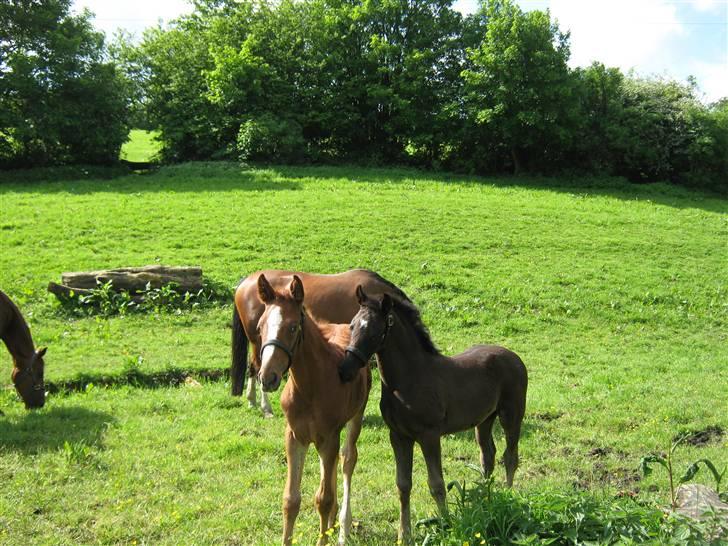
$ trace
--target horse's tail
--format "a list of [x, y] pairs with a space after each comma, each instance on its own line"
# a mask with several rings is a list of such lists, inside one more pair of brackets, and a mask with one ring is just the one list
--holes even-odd
[[244, 390], [245, 378], [245, 374], [247, 366], [248, 339], [235, 305], [233, 305], [232, 328], [231, 344], [232, 350], [232, 355], [230, 372], [231, 386], [231, 394], [234, 396], [241, 396]]

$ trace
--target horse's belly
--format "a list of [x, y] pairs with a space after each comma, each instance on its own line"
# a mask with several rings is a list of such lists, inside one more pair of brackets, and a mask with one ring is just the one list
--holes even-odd
[[395, 393], [383, 389], [380, 404], [380, 409], [384, 420], [388, 427], [405, 436], [416, 439], [423, 433], [437, 432], [442, 430], [444, 413], [431, 406], [429, 408], [423, 405], [410, 405]]

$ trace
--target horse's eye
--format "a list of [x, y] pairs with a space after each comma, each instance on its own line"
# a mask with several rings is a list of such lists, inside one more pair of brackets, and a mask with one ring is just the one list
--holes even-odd
[[295, 333], [296, 329], [297, 329], [297, 325], [291, 325], [290, 328], [291, 333]]

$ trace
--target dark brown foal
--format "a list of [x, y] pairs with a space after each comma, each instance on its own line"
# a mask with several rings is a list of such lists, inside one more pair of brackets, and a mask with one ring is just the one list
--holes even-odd
[[440, 439], [442, 435], [475, 427], [477, 440], [480, 447], [483, 472], [489, 476], [494, 469], [496, 448], [492, 438], [492, 426], [497, 416], [505, 432], [506, 446], [504, 457], [507, 482], [510, 487], [518, 464], [518, 443], [525, 410], [527, 383], [527, 371], [521, 359], [514, 353], [502, 347], [478, 345], [452, 358], [443, 355], [437, 350], [420, 318], [419, 311], [410, 302], [392, 298], [386, 294], [380, 299], [371, 299], [359, 285], [356, 291], [360, 309], [351, 322], [351, 341], [340, 367], [340, 375], [345, 382], [376, 354], [382, 383], [380, 407], [383, 418], [390, 430], [390, 439], [396, 461], [396, 476], [401, 508], [399, 538], [405, 542], [410, 540], [410, 500], [413, 448], [415, 441], [420, 445], [426, 462], [429, 488], [442, 514], [446, 514], [445, 486], [442, 473]]

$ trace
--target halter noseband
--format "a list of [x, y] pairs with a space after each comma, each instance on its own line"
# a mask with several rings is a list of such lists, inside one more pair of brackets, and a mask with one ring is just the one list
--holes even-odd
[[276, 338], [269, 339], [260, 347], [260, 359], [262, 363], [262, 353], [266, 347], [271, 346], [281, 349], [288, 357], [288, 364], [286, 369], [283, 373], [287, 372], [291, 366], [294, 352], [298, 345], [303, 339], [303, 328], [305, 317], [305, 311], [301, 309], [300, 321], [297, 329], [298, 333], [296, 339], [290, 348], [280, 340]]
[[41, 391], [45, 389], [44, 382], [42, 379], [40, 383], [36, 383], [31, 366], [28, 366], [24, 368], [18, 368], [17, 367], [18, 371], [15, 376], [16, 378], [24, 376], [30, 377], [32, 383], [31, 389], [34, 391]]
[[[385, 328], [377, 348], [375, 349], [374, 353], [378, 352], [382, 347], [394, 322], [394, 318], [391, 311], [386, 317]], [[349, 345], [345, 348], [345, 352], [351, 353], [353, 355], [362, 362], [362, 365], [366, 365], [369, 360], [363, 352], [353, 345]]]

